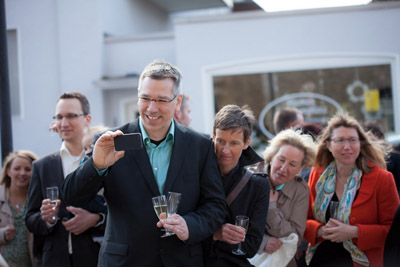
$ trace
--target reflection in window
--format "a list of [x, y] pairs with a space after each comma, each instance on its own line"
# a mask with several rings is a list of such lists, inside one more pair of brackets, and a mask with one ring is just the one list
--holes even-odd
[[[285, 106], [295, 107], [303, 112], [305, 121], [318, 123], [324, 126], [334, 113], [341, 109], [349, 113], [362, 123], [374, 120], [379, 122], [388, 133], [394, 132], [394, 124], [392, 94], [392, 85], [390, 64], [378, 65], [296, 71], [223, 76], [213, 76], [215, 107], [216, 112], [226, 104], [248, 105], [252, 108], [258, 121], [260, 114], [264, 111], [262, 120], [265, 128], [273, 134], [273, 116], [275, 112]], [[265, 142], [268, 137], [257, 124], [255, 131], [258, 137]], [[305, 97], [289, 97], [299, 93], [312, 93], [322, 97], [310, 97], [310, 94]], [[265, 112], [265, 107], [275, 99], [276, 103]]]

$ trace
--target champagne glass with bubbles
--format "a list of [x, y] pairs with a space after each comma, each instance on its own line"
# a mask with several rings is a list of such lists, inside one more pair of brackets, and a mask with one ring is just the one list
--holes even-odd
[[165, 195], [161, 195], [152, 198], [152, 201], [155, 212], [157, 216], [160, 220], [163, 219], [167, 218], [167, 209], [168, 209], [166, 197]]
[[[50, 199], [50, 204], [54, 205], [53, 206], [52, 208], [54, 211], [57, 207], [58, 191], [58, 187], [54, 186], [52, 187], [47, 187], [46, 190], [47, 198]], [[56, 220], [57, 218], [55, 212], [52, 217], [52, 220]]]
[[339, 219], [339, 203], [341, 202], [337, 201], [331, 201], [329, 206], [330, 212], [330, 217], [334, 219]]
[[[236, 226], [240, 226], [246, 230], [246, 233], [249, 225], [249, 217], [243, 215], [239, 215], [235, 217], [237, 218], [236, 219], [235, 224]], [[236, 255], [244, 255], [247, 253], [243, 251], [242, 252], [241, 245], [241, 241], [238, 245], [238, 248], [237, 248], [233, 250], [232, 249], [232, 253]]]
[[[177, 211], [180, 201], [181, 197], [181, 193], [172, 192], [168, 192], [167, 202], [168, 206], [167, 213], [167, 217], [169, 217], [169, 216], [177, 213]], [[165, 237], [170, 236], [175, 234], [174, 232], [167, 230], [166, 230], [165, 234], [160, 237]]]

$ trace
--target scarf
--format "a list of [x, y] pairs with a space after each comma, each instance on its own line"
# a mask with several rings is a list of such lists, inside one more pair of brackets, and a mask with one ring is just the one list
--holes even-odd
[[[316, 193], [316, 199], [312, 211], [315, 219], [320, 222], [326, 224], [326, 212], [330, 202], [335, 192], [337, 176], [336, 175], [336, 161], [332, 161], [326, 168], [321, 175], [315, 187]], [[349, 177], [348, 178], [344, 188], [344, 191], [340, 200], [338, 210], [338, 219], [346, 224], [349, 224], [349, 219], [353, 202], [357, 192], [361, 184], [362, 171], [355, 166], [354, 166]], [[365, 254], [349, 239], [343, 242], [344, 247], [351, 255], [353, 261], [364, 266], [369, 266], [369, 261]], [[315, 247], [309, 246], [306, 258], [307, 264], [309, 264], [317, 248], [320, 243], [316, 243]]]

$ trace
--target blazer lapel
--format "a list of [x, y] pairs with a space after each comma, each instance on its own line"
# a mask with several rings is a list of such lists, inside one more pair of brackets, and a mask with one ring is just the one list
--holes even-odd
[[46, 168], [45, 175], [45, 177], [43, 177], [42, 186], [46, 187], [55, 186], [61, 187], [64, 181], [64, 174], [62, 164], [61, 156], [59, 151], [50, 155], [49, 159], [44, 167]]
[[371, 175], [376, 171], [372, 171], [372, 172], [368, 174], [364, 174], [362, 178], [362, 186], [361, 186], [357, 197], [354, 203], [353, 202], [353, 207], [359, 206], [369, 200], [373, 195], [373, 191], [376, 186], [377, 180]]
[[[142, 149], [137, 150], [129, 151], [126, 152], [125, 157], [127, 157], [136, 162], [139, 169], [142, 174], [143, 179], [145, 179], [154, 195], [156, 196], [160, 194], [154, 174], [151, 165], [145, 146], [143, 145]], [[140, 129], [138, 119], [135, 123], [130, 123], [127, 129], [124, 133], [140, 133]]]
[[186, 129], [180, 126], [179, 124], [175, 123], [174, 144], [170, 162], [166, 180], [164, 188], [164, 193], [170, 191], [174, 183], [177, 178], [179, 170], [180, 170], [183, 163], [185, 157], [187, 157], [187, 148], [189, 144], [190, 140], [190, 136], [186, 134]]

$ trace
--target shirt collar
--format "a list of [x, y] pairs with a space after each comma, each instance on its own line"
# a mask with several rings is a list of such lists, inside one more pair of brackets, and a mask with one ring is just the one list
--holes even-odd
[[[151, 142], [149, 137], [142, 123], [142, 120], [140, 115], [139, 117], [139, 125], [142, 135], [143, 142], [146, 146]], [[173, 119], [172, 119], [171, 125], [168, 132], [166, 137], [164, 141], [168, 142], [172, 142], [173, 145], [174, 141], [175, 123]]]
[[274, 188], [276, 191], [278, 191], [282, 190], [285, 185], [286, 184], [282, 184], [277, 186]]
[[[77, 156], [73, 156], [68, 149], [65, 144], [65, 141], [63, 141], [60, 148], [60, 154], [62, 158], [69, 156], [71, 157], [75, 157]], [[80, 158], [84, 156], [85, 155], [85, 151], [83, 149], [81, 153], [78, 157]]]

